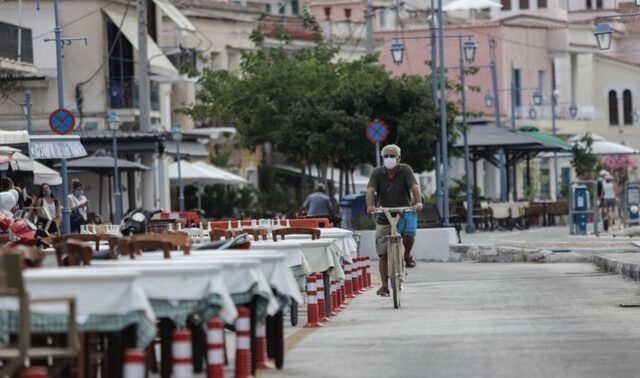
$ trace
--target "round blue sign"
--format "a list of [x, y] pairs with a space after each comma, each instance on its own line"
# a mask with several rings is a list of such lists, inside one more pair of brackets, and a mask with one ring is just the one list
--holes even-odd
[[386, 125], [381, 121], [377, 121], [377, 120], [369, 123], [366, 129], [366, 137], [373, 143], [382, 143], [387, 138], [389, 133]]
[[75, 123], [75, 118], [73, 114], [68, 110], [64, 109], [57, 109], [50, 114], [49, 121], [49, 127], [54, 133], [62, 135], [70, 133], [74, 129]]

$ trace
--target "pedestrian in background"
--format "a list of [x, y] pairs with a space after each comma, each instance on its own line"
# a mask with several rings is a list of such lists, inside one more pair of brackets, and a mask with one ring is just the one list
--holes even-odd
[[72, 194], [69, 194], [68, 198], [70, 205], [71, 214], [70, 218], [71, 232], [80, 232], [80, 226], [86, 224], [87, 220], [87, 214], [89, 206], [89, 200], [84, 195], [84, 187], [81, 181], [74, 179], [72, 182]]
[[39, 196], [36, 202], [36, 213], [38, 217], [38, 226], [50, 234], [54, 234], [58, 232], [58, 225], [61, 218], [61, 208], [59, 200], [53, 195], [50, 186], [45, 183], [40, 186]]
[[603, 221], [603, 226], [605, 231], [608, 231], [609, 226], [613, 224], [616, 212], [616, 190], [613, 176], [607, 173], [604, 178], [604, 182], [602, 184], [602, 198], [601, 202], [603, 205], [604, 212]]

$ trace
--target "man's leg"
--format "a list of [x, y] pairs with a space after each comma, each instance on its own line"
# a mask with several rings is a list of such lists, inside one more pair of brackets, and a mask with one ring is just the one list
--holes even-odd
[[388, 263], [387, 254], [386, 254], [379, 256], [379, 270], [381, 279], [382, 287], [383, 289], [387, 289], [388, 291]]

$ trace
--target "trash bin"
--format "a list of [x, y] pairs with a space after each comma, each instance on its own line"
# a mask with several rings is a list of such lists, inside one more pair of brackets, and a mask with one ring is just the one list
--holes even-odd
[[572, 211], [574, 211], [573, 218], [574, 225], [575, 229], [574, 234], [577, 235], [587, 235], [587, 212], [589, 209], [589, 193], [586, 185], [575, 185], [573, 188], [573, 192], [574, 198]]
[[344, 196], [339, 202], [340, 213], [342, 220], [342, 227], [352, 229], [354, 224], [357, 223], [359, 218], [364, 218], [367, 216], [366, 211], [366, 205], [365, 194], [355, 194]]

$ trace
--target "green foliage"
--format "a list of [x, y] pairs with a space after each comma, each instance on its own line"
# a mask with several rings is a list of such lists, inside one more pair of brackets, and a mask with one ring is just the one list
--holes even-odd
[[258, 194], [258, 201], [256, 210], [258, 218], [278, 214], [291, 215], [297, 211], [300, 201], [291, 185], [275, 174], [274, 168], [266, 163], [261, 163], [258, 168], [259, 184], [260, 190]]
[[[231, 218], [241, 218], [252, 215], [257, 201], [257, 194], [255, 188], [248, 186], [241, 187], [229, 185], [211, 185], [205, 187], [202, 196], [202, 209], [205, 210], [205, 217], [218, 219]], [[197, 188], [193, 186], [187, 186], [185, 189], [185, 205], [187, 209], [193, 209], [197, 208]]]
[[592, 138], [590, 133], [586, 133], [581, 139], [574, 144], [573, 149], [573, 153], [572, 164], [578, 177], [582, 179], [590, 179], [594, 177], [593, 175], [599, 162], [597, 156], [592, 153], [593, 138]]

